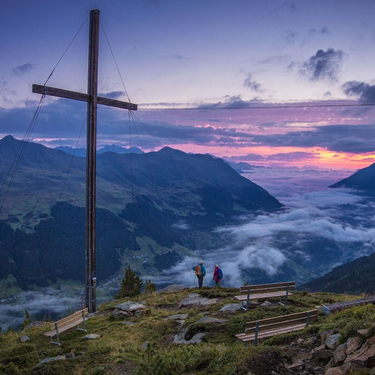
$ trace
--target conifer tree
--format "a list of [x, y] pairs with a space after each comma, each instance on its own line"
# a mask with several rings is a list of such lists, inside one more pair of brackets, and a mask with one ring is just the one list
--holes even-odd
[[30, 322], [32, 322], [29, 314], [27, 310], [25, 310], [25, 319], [21, 326], [21, 330], [22, 330], [28, 325], [32, 323]]
[[121, 298], [138, 295], [140, 294], [141, 286], [142, 288], [143, 283], [142, 279], [137, 275], [135, 271], [131, 269], [130, 264], [127, 269], [125, 271], [125, 275], [123, 279], [122, 280], [120, 289], [116, 296], [116, 298]]
[[155, 284], [150, 281], [152, 280], [147, 280], [145, 284], [145, 291], [144, 289], [145, 294], [150, 294], [154, 292], [156, 292], [156, 286]]

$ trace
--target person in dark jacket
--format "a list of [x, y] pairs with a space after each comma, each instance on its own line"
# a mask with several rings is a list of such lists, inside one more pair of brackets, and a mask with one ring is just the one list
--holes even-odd
[[220, 269], [218, 264], [216, 264], [215, 267], [213, 278], [216, 284], [216, 286], [220, 286], [220, 282], [223, 277], [223, 274], [221, 269]]
[[203, 261], [200, 261], [197, 265], [192, 267], [198, 279], [198, 287], [201, 288], [202, 288], [203, 284], [203, 279], [206, 274], [206, 270], [204, 266], [203, 265]]

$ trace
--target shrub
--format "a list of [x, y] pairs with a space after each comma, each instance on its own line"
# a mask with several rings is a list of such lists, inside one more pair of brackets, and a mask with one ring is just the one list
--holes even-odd
[[150, 281], [152, 280], [147, 280], [145, 284], [145, 294], [152, 294], [150, 293], [156, 292], [156, 286], [155, 284]]
[[32, 323], [30, 322], [32, 322], [29, 314], [27, 310], [25, 310], [25, 319], [21, 326], [21, 330], [22, 330], [28, 325]]
[[143, 282], [141, 278], [139, 277], [135, 271], [131, 269], [130, 264], [127, 269], [125, 271], [125, 275], [123, 279], [122, 280], [120, 289], [116, 296], [117, 299], [126, 297], [139, 295]]

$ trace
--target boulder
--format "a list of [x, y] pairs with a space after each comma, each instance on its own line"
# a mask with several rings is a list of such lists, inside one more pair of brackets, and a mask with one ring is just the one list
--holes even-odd
[[367, 335], [369, 331], [369, 329], [361, 329], [357, 331], [358, 334], [363, 337], [367, 336]]
[[128, 311], [131, 306], [135, 304], [131, 301], [127, 301], [129, 302], [125, 302], [116, 306], [116, 310], [117, 309], [124, 311]]
[[209, 314], [209, 311], [205, 311], [200, 313], [196, 316], [204, 316]]
[[273, 305], [275, 304], [271, 302], [267, 300], [262, 303], [261, 304], [262, 307], [268, 307]]
[[369, 368], [353, 363], [348, 363], [337, 367], [333, 367], [327, 370], [325, 374], [326, 375], [345, 375], [354, 374], [360, 371], [361, 371], [361, 375], [369, 372], [370, 370]]
[[199, 324], [216, 323], [218, 324], [226, 322], [229, 320], [224, 320], [211, 317], [207, 317], [209, 316], [202, 318], [195, 323], [193, 324]]
[[125, 302], [116, 306], [116, 309], [127, 312], [132, 312], [145, 309], [145, 306], [141, 303], [135, 303], [131, 301], [127, 301], [129, 302]]
[[373, 345], [358, 357], [351, 361], [362, 366], [370, 367], [374, 367], [375, 365], [375, 345]]
[[127, 321], [123, 321], [122, 324], [124, 324], [128, 326], [131, 326], [136, 324], [133, 322]]
[[326, 330], [328, 331], [324, 331], [320, 336], [321, 336], [321, 344], [324, 344], [327, 338], [335, 332], [332, 330]]
[[206, 306], [214, 304], [217, 304], [218, 303], [218, 299], [209, 299], [206, 301], [201, 302], [201, 305]]
[[342, 344], [343, 345], [338, 346], [334, 352], [333, 356], [329, 363], [328, 363], [326, 367], [327, 369], [333, 367], [341, 366], [344, 362], [346, 358], [346, 343]]
[[190, 340], [185, 340], [185, 335], [188, 329], [188, 327], [184, 327], [178, 334], [174, 336], [174, 341], [172, 341], [176, 344], [185, 344], [200, 343], [202, 342], [202, 338], [207, 334], [205, 333], [198, 333], [193, 336]]
[[149, 348], [150, 342], [149, 341], [145, 341], [142, 345], [142, 349], [145, 350], [147, 350], [148, 346]]
[[294, 359], [292, 365], [286, 367], [290, 370], [293, 371], [302, 371], [304, 369], [305, 365], [305, 363], [300, 359]]
[[314, 349], [313, 348], [312, 354], [315, 359], [325, 359], [333, 357], [333, 353], [335, 352], [331, 349], [325, 349], [323, 345], [319, 347]]
[[241, 304], [233, 303], [235, 304], [229, 304], [225, 305], [219, 310], [220, 312], [231, 313], [235, 313], [235, 312], [240, 310], [241, 308]]
[[207, 334], [205, 333], [198, 333], [196, 334], [186, 343], [191, 344], [197, 343], [195, 344], [197, 344], [202, 342], [202, 338]]
[[333, 350], [337, 348], [339, 345], [339, 343], [341, 336], [340, 334], [332, 334], [334, 335], [330, 335], [325, 341], [325, 344], [328, 348]]
[[176, 292], [180, 290], [184, 289], [184, 286], [177, 284], [172, 284], [161, 290], [158, 292]]
[[85, 335], [82, 339], [83, 340], [90, 340], [100, 338], [100, 335], [96, 334], [87, 334], [89, 335]]
[[22, 341], [22, 343], [30, 341], [30, 338], [27, 336], [22, 336], [20, 340], [21, 343]]
[[165, 319], [166, 320], [180, 320], [187, 319], [188, 315], [189, 314], [175, 314], [177, 315], [173, 315]]
[[191, 294], [186, 298], [181, 301], [180, 300], [179, 307], [181, 307], [193, 305], [197, 305], [204, 306], [213, 304], [217, 303], [217, 299], [211, 299], [211, 300], [207, 298], [201, 297], [198, 294], [195, 293]]
[[64, 355], [60, 355], [62, 356], [51, 357], [44, 359], [37, 364], [36, 366], [37, 366], [51, 362], [59, 360], [65, 360], [66, 358], [66, 356]]
[[117, 317], [121, 315], [128, 315], [128, 314], [118, 309], [114, 309], [112, 312], [112, 315], [116, 317]]
[[362, 340], [358, 337], [352, 337], [348, 339], [346, 345], [347, 346], [346, 353], [348, 355], [352, 354], [354, 352], [360, 348], [362, 344]]

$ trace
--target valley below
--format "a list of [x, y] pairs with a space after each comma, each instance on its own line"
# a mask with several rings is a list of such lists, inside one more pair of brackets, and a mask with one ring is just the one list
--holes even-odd
[[[205, 279], [205, 286], [215, 286], [212, 277], [214, 265], [218, 263], [224, 272], [223, 286], [239, 287], [249, 281], [253, 283], [276, 282], [294, 279], [300, 285], [329, 272], [334, 267], [362, 256], [371, 254], [374, 250], [374, 233], [372, 229], [375, 219], [375, 202], [373, 198], [345, 188], [333, 189], [327, 187], [333, 183], [350, 175], [353, 171], [343, 170], [321, 170], [289, 168], [255, 168], [242, 175], [263, 187], [283, 204], [283, 208], [274, 212], [260, 211], [248, 214], [238, 215], [235, 221], [226, 225], [217, 225], [203, 231], [193, 231], [188, 222], [179, 222], [175, 225], [180, 237], [195, 236], [194, 240], [197, 245], [195, 249], [176, 247], [167, 248], [156, 258], [159, 265], [159, 270], [143, 267], [153, 254], [151, 250], [133, 252], [124, 252], [120, 259], [122, 266], [113, 274], [99, 279], [98, 296], [99, 303], [111, 300], [117, 291], [125, 264], [130, 264], [141, 273], [144, 280], [151, 279], [159, 289], [171, 284], [178, 284], [188, 287], [196, 287], [196, 278], [191, 268], [198, 260], [203, 259], [208, 273]], [[48, 286], [34, 285], [23, 291], [8, 277], [1, 280], [3, 294], [0, 304], [0, 324], [4, 331], [9, 325], [16, 329], [22, 322], [26, 308], [34, 319], [50, 315], [54, 320], [83, 305], [83, 296], [84, 286], [82, 281], [57, 279]]]

